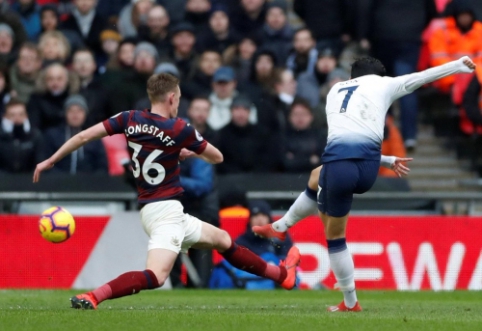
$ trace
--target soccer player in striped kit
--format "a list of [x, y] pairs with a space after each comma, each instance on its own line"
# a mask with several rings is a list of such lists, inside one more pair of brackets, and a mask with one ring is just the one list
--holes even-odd
[[38, 164], [34, 173], [33, 181], [37, 182], [42, 171], [52, 168], [56, 162], [90, 141], [114, 134], [124, 134], [127, 140], [131, 157], [131, 163], [138, 190], [138, 201], [141, 206], [141, 222], [149, 238], [147, 262], [146, 270], [128, 272], [90, 292], [77, 295], [71, 298], [71, 307], [79, 309], [96, 309], [98, 304], [105, 300], [135, 294], [144, 289], [152, 289], [162, 286], [167, 279], [179, 252], [186, 252], [189, 247], [203, 249], [215, 249], [229, 262], [234, 266], [259, 276], [273, 280], [289, 291], [295, 286], [296, 270], [300, 257], [298, 249], [294, 247], [290, 250], [286, 259], [277, 266], [271, 265], [244, 247], [235, 244], [227, 232], [184, 213], [179, 198], [183, 191], [179, 178], [180, 168], [178, 162], [187, 157], [199, 157], [210, 163], [219, 163], [223, 161], [223, 156], [219, 150], [205, 140], [192, 126], [177, 117], [180, 95], [179, 80], [170, 74], [158, 74], [150, 77], [147, 83], [147, 91], [151, 104], [151, 109], [124, 111], [81, 132], [67, 141], [62, 147], [48, 159]]

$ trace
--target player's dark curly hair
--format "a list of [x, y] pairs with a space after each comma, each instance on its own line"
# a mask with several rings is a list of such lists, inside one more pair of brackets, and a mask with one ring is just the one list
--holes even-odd
[[379, 60], [372, 57], [366, 56], [367, 57], [362, 57], [355, 60], [356, 61], [352, 64], [351, 75], [352, 79], [363, 76], [367, 75], [371, 75], [386, 76], [386, 70], [383, 64]]

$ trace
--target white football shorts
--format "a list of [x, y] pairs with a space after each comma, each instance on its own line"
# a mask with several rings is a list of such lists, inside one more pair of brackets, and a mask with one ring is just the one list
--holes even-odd
[[184, 213], [182, 204], [176, 200], [167, 200], [146, 204], [140, 211], [142, 226], [149, 237], [148, 250], [159, 248], [170, 250], [177, 253], [181, 252], [186, 253], [189, 248], [200, 240], [201, 236], [201, 220], [188, 214]]

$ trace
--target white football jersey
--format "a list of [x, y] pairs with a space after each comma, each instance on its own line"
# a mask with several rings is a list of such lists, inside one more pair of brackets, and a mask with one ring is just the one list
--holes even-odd
[[327, 97], [326, 113], [329, 131], [326, 147], [322, 157], [323, 163], [344, 159], [363, 159], [380, 160], [386, 114], [391, 104], [397, 99], [412, 92], [423, 85], [445, 76], [462, 71], [465, 65], [459, 60], [421, 72], [397, 77], [383, 77], [375, 75], [368, 75], [335, 84], [330, 91]]

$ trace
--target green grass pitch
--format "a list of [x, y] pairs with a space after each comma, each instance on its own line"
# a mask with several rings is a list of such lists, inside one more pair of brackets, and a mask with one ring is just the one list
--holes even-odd
[[360, 313], [329, 313], [324, 310], [329, 305], [339, 303], [342, 297], [341, 293], [334, 291], [209, 291], [199, 290], [145, 291], [137, 295], [102, 303], [95, 312], [70, 309], [69, 297], [79, 292], [67, 291], [26, 291], [4, 290], [0, 292], [0, 330], [87, 330], [92, 331], [149, 330], [198, 331], [196, 330], [224, 331], [249, 330], [247, 331], [282, 330], [299, 331], [310, 330], [353, 330], [360, 331], [387, 330], [391, 331], [402, 330], [482, 330], [482, 292], [401, 292], [361, 291], [358, 296], [364, 310]]

